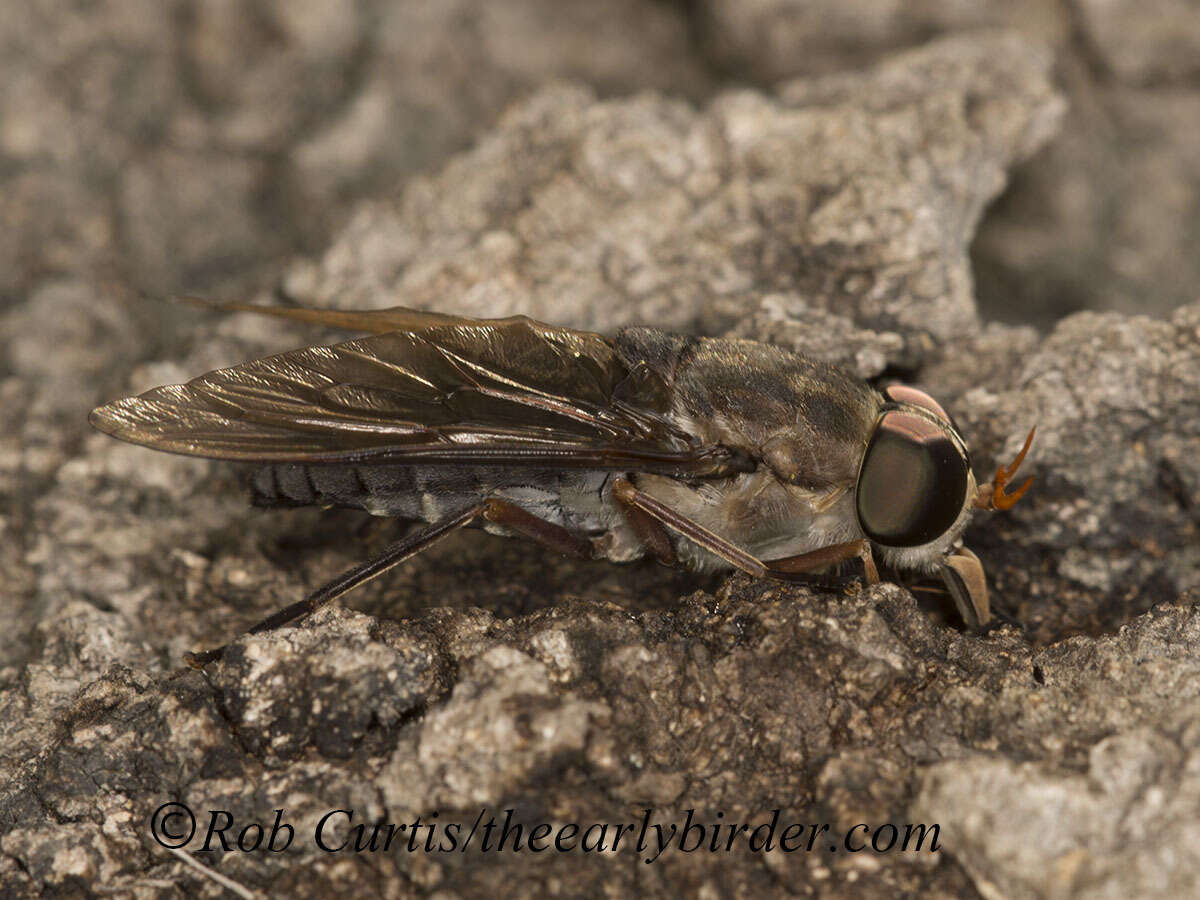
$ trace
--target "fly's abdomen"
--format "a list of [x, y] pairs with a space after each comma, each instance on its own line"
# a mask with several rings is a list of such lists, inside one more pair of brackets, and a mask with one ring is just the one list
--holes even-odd
[[480, 491], [487, 487], [464, 471], [436, 473], [420, 467], [277, 464], [259, 469], [252, 481], [253, 503], [262, 506], [308, 506], [356, 508], [378, 515], [436, 522], [442, 513], [453, 514], [481, 499]]
[[453, 515], [487, 497], [505, 498], [540, 518], [576, 531], [598, 533], [609, 528], [614, 513], [603, 492], [609, 474], [602, 472], [473, 467], [365, 466], [276, 464], [258, 469], [251, 482], [254, 504], [261, 506], [315, 506], [360, 508], [377, 515], [436, 522]]
[[365, 508], [373, 489], [363, 477], [358, 467], [348, 466], [313, 466], [294, 464], [279, 464], [263, 467], [257, 471], [251, 481], [253, 504], [260, 506], [303, 506], [312, 505], [328, 507], [337, 506]]

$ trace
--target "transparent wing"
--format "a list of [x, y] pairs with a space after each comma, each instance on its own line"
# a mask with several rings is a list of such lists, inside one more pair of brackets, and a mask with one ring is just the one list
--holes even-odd
[[91, 424], [114, 437], [160, 450], [207, 457], [258, 462], [483, 464], [489, 463], [659, 470], [703, 475], [727, 469], [732, 459], [723, 448], [705, 447], [667, 421], [667, 386], [642, 368], [631, 373], [607, 339], [595, 334], [551, 327], [525, 318], [478, 320], [399, 310], [358, 313], [283, 310], [284, 316], [349, 328], [381, 330], [391, 325], [409, 327], [330, 346], [309, 347], [209, 373], [182, 385], [168, 385], [93, 410]]

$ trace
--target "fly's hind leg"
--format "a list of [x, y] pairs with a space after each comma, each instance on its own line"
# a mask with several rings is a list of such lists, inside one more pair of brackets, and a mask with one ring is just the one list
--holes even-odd
[[[247, 634], [255, 634], [271, 630], [306, 617], [319, 608], [438, 543], [455, 531], [481, 519], [510, 529], [562, 554], [587, 559], [593, 556], [590, 542], [553, 523], [546, 521], [503, 499], [489, 498], [443, 521], [404, 537], [390, 545], [378, 556], [347, 571], [313, 591], [303, 599], [274, 613], [250, 628]], [[187, 654], [185, 658], [189, 665], [199, 668], [222, 657], [228, 645], [205, 651]]]

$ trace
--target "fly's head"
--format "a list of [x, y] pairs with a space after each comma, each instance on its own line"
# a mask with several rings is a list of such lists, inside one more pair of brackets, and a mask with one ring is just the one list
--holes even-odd
[[885, 562], [900, 568], [941, 575], [968, 627], [979, 627], [991, 619], [985, 578], [979, 559], [962, 545], [961, 537], [975, 508], [1010, 509], [1032, 484], [1032, 477], [1016, 490], [1007, 493], [1006, 486], [1028, 452], [1034, 433], [1032, 429], [1014, 463], [1001, 467], [991, 483], [978, 487], [972, 474], [968, 449], [955, 423], [942, 407], [928, 395], [908, 386], [894, 385], [883, 390], [886, 401], [879, 414], [861, 462], [855, 493], [855, 509], [862, 532], [880, 549]]

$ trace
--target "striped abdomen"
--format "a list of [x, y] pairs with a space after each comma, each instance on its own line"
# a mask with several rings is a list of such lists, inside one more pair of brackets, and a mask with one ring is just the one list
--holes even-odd
[[503, 497], [535, 515], [578, 532], [596, 534], [609, 529], [614, 512], [606, 492], [611, 473], [601, 472], [483, 467], [362, 466], [277, 464], [259, 469], [252, 479], [253, 503], [262, 506], [315, 506], [360, 508], [376, 515], [437, 522], [487, 497]]

